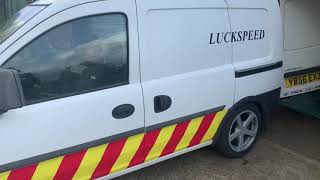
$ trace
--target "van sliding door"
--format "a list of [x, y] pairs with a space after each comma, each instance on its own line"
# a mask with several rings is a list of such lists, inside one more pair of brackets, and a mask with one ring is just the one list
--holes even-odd
[[[203, 1], [186, 0], [182, 1], [163, 0], [159, 1], [138, 0], [139, 40], [140, 41], [142, 86], [144, 91], [146, 132], [148, 136], [146, 147], [146, 162], [192, 147], [197, 147], [210, 144], [227, 109], [231, 107], [234, 99], [234, 71], [232, 63], [232, 53], [231, 44], [227, 42], [221, 42], [221, 35], [230, 32], [230, 24], [225, 0]], [[219, 42], [215, 42], [218, 37]]]

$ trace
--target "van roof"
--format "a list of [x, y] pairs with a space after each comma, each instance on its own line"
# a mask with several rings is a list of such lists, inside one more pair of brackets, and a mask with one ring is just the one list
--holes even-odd
[[52, 15], [62, 10], [69, 9], [67, 8], [73, 7], [78, 5], [87, 3], [91, 2], [102, 1], [108, 1], [106, 0], [38, 0], [29, 5], [32, 6], [36, 6], [45, 5], [49, 7], [47, 8], [46, 9], [46, 15]]
[[[69, 2], [71, 2], [72, 1], [74, 5], [75, 4], [79, 4], [88, 2], [97, 1], [97, 0], [38, 0], [31, 4], [32, 5], [51, 5], [49, 4], [58, 5], [63, 4]], [[100, 0], [102, 1], [104, 0]]]
[[55, 3], [56, 1], [60, 1], [58, 0], [38, 0], [34, 2], [30, 5], [46, 5]]

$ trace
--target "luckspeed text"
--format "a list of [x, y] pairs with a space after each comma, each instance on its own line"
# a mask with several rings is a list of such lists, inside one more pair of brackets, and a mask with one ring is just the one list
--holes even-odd
[[241, 31], [227, 32], [211, 33], [210, 36], [210, 44], [218, 44], [225, 43], [240, 42], [257, 40], [261, 40], [265, 38], [265, 31], [263, 30], [250, 30], [248, 31]]

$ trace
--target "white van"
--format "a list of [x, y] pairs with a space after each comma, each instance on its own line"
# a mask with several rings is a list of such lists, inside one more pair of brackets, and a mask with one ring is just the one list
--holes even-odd
[[319, 19], [320, 15], [319, 9], [320, 9], [320, 0], [280, 0], [283, 21], [284, 39], [284, 72], [285, 81], [281, 97], [287, 97], [313, 91], [320, 89], [320, 34], [319, 36], [320, 28], [320, 23]]
[[278, 102], [283, 81], [283, 62], [281, 15], [278, 0], [131, 0], [40, 0], [23, 9], [0, 30], [0, 113], [0, 179], [82, 179], [113, 178], [196, 149], [214, 144], [221, 153], [229, 157], [241, 157], [255, 145], [258, 136], [266, 123], [269, 112]]

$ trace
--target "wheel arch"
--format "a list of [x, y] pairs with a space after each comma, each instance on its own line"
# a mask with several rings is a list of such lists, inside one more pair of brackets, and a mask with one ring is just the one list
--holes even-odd
[[278, 106], [280, 98], [281, 87], [276, 89], [259, 95], [253, 96], [249, 96], [242, 99], [237, 102], [230, 108], [225, 116], [222, 121], [214, 139], [213, 144], [214, 145], [219, 139], [221, 132], [225, 125], [226, 120], [229, 116], [230, 113], [234, 111], [234, 110], [243, 106], [247, 104], [254, 104], [260, 111], [262, 119], [263, 124], [262, 126], [262, 130], [265, 131], [268, 127], [270, 116], [273, 110]]

